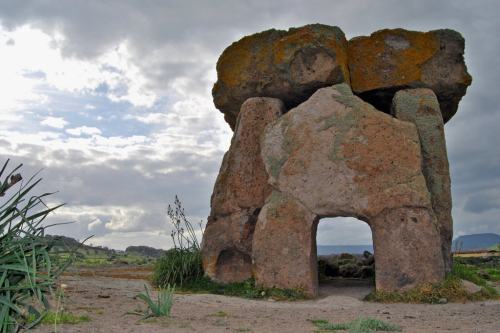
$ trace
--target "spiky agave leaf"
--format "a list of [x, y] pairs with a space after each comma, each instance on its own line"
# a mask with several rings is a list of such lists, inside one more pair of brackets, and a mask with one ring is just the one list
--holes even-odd
[[[0, 333], [8, 333], [17, 331], [19, 327], [29, 328], [37, 324], [41, 319], [48, 306], [47, 295], [52, 289], [57, 278], [70, 262], [71, 257], [64, 263], [54, 265], [50, 250], [53, 244], [44, 237], [45, 229], [42, 223], [50, 213], [61, 206], [48, 207], [43, 200], [53, 193], [46, 193], [31, 196], [30, 193], [42, 179], [35, 179], [36, 175], [20, 186], [16, 192], [12, 192], [13, 186], [22, 180], [21, 176], [15, 173], [22, 165], [17, 166], [3, 178], [8, 162], [8, 159], [0, 170], [0, 196], [2, 200], [0, 204], [0, 303], [2, 307], [0, 314]], [[6, 193], [13, 194], [5, 198]], [[32, 318], [29, 322], [28, 317]]]

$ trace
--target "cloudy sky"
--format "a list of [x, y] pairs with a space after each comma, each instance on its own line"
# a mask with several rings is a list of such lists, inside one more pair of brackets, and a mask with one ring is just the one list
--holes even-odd
[[[462, 33], [466, 40], [466, 62], [474, 80], [456, 115], [446, 126], [446, 131], [453, 187], [455, 235], [484, 232], [500, 232], [500, 115], [498, 105], [500, 70], [499, 1], [489, 1], [402, 1], [396, 0], [378, 1], [212, 1], [90, 0], [86, 1], [46, 0], [20, 1], [0, 0], [0, 159], [12, 158], [13, 164], [23, 163], [25, 176], [43, 168], [44, 183], [39, 190], [58, 190], [52, 201], [68, 203], [53, 217], [53, 221], [77, 221], [71, 225], [54, 229], [51, 233], [61, 233], [81, 239], [94, 234], [91, 243], [117, 248], [141, 244], [167, 248], [171, 245], [165, 212], [167, 204], [178, 194], [193, 222], [205, 219], [208, 213], [210, 195], [224, 152], [228, 147], [232, 132], [212, 103], [211, 88], [216, 79], [215, 64], [223, 49], [242, 36], [270, 28], [287, 28], [315, 22], [340, 26], [349, 38], [382, 29], [399, 27], [425, 31], [441, 28], [452, 28]], [[337, 219], [321, 223], [317, 241], [322, 244], [371, 244], [370, 230], [364, 222]]]

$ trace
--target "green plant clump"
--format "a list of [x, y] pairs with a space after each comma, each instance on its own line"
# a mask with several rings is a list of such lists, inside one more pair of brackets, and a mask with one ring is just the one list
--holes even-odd
[[90, 317], [86, 315], [76, 315], [65, 311], [57, 312], [50, 311], [45, 314], [42, 320], [42, 324], [48, 325], [61, 324], [69, 324], [74, 325], [90, 321]]
[[[166, 252], [164, 256], [157, 260], [152, 277], [152, 284], [159, 287], [165, 287], [169, 285], [175, 285], [181, 287], [186, 283], [194, 281], [203, 276], [202, 260], [200, 247], [195, 230], [190, 221], [186, 218], [184, 210], [180, 201], [176, 195], [173, 209], [169, 204], [167, 212], [171, 223], [174, 228], [171, 235], [175, 247]], [[200, 222], [200, 230], [203, 235], [203, 230]]]
[[[432, 284], [424, 284], [418, 287], [402, 292], [395, 292], [375, 291], [366, 296], [365, 300], [369, 301], [385, 303], [394, 303], [398, 302], [407, 303], [432, 303], [430, 304], [440, 303], [443, 299], [453, 302], [476, 301], [490, 299], [498, 299], [499, 296], [496, 290], [484, 279], [480, 277], [474, 269], [455, 260], [452, 269], [452, 273], [443, 282]], [[462, 284], [462, 280], [467, 280], [476, 284], [482, 287], [481, 291], [474, 294], [470, 294], [465, 291]]]
[[[60, 206], [50, 208], [46, 206], [43, 200], [52, 193], [45, 193], [41, 195], [31, 195], [32, 190], [42, 179], [35, 180], [33, 177], [23, 184], [21, 175], [15, 173], [22, 165], [15, 168], [3, 178], [9, 161], [7, 161], [0, 170], [0, 301], [1, 305], [0, 316], [0, 333], [16, 332], [21, 328], [31, 328], [40, 322], [48, 308], [47, 294], [51, 291], [56, 279], [69, 264], [71, 258], [63, 260], [57, 260], [57, 254], [51, 253], [52, 242], [44, 238], [45, 228], [42, 223], [50, 213]], [[8, 190], [13, 188], [16, 183], [22, 184], [11, 196], [4, 196]]]
[[300, 290], [273, 288], [265, 288], [256, 286], [254, 279], [249, 279], [243, 282], [225, 284], [221, 284], [213, 281], [207, 277], [201, 277], [184, 284], [179, 290], [180, 292], [199, 293], [207, 293], [231, 296], [236, 296], [251, 299], [256, 299], [271, 298], [277, 300], [287, 300], [292, 301], [306, 298]]
[[138, 294], [136, 297], [142, 300], [147, 304], [148, 308], [143, 315], [143, 320], [152, 317], [166, 317], [170, 316], [171, 309], [173, 305], [174, 288], [169, 286], [167, 288], [158, 290], [158, 293], [156, 302], [152, 299], [150, 291], [146, 284], [145, 286], [145, 293]]
[[333, 324], [325, 320], [310, 320], [316, 327], [321, 330], [317, 332], [328, 332], [340, 330], [348, 331], [350, 333], [369, 333], [378, 331], [393, 332], [400, 332], [402, 328], [397, 325], [385, 322], [377, 319], [369, 318], [361, 318], [345, 323]]

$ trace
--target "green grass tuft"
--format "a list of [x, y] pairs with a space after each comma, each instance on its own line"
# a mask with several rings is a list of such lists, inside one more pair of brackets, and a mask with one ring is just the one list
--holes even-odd
[[350, 322], [344, 323], [333, 324], [325, 320], [317, 319], [319, 320], [310, 320], [316, 327], [320, 329], [319, 333], [320, 332], [328, 332], [342, 330], [347, 331], [350, 333], [369, 333], [378, 331], [393, 332], [397, 332], [401, 331], [401, 327], [397, 325], [385, 322], [377, 319], [369, 318], [360, 318]]
[[152, 317], [166, 317], [170, 316], [171, 309], [173, 305], [173, 301], [174, 289], [169, 286], [167, 288], [158, 290], [156, 302], [152, 299], [150, 291], [146, 284], [145, 286], [145, 292], [137, 295], [136, 297], [142, 300], [147, 304], [148, 308], [143, 314], [143, 320]]
[[305, 298], [304, 294], [299, 290], [272, 288], [267, 288], [257, 287], [254, 280], [250, 279], [246, 281], [237, 283], [221, 284], [213, 281], [207, 277], [201, 277], [201, 278], [188, 282], [178, 289], [180, 292], [191, 293], [206, 293], [230, 296], [236, 296], [251, 299], [258, 299], [271, 298], [277, 300], [287, 300], [292, 301]]
[[65, 311], [57, 313], [57, 312], [50, 311], [42, 318], [42, 324], [50, 325], [57, 324], [79, 324], [84, 322], [88, 322], [91, 320], [89, 316], [85, 315], [75, 315], [71, 313]]

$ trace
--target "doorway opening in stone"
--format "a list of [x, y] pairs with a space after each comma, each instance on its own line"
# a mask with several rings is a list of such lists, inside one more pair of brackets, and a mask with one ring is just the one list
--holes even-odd
[[349, 296], [361, 299], [375, 289], [375, 271], [374, 252], [371, 228], [367, 223], [352, 217], [337, 217], [335, 218], [323, 218], [318, 222], [316, 237], [319, 292], [320, 297], [335, 295]]

